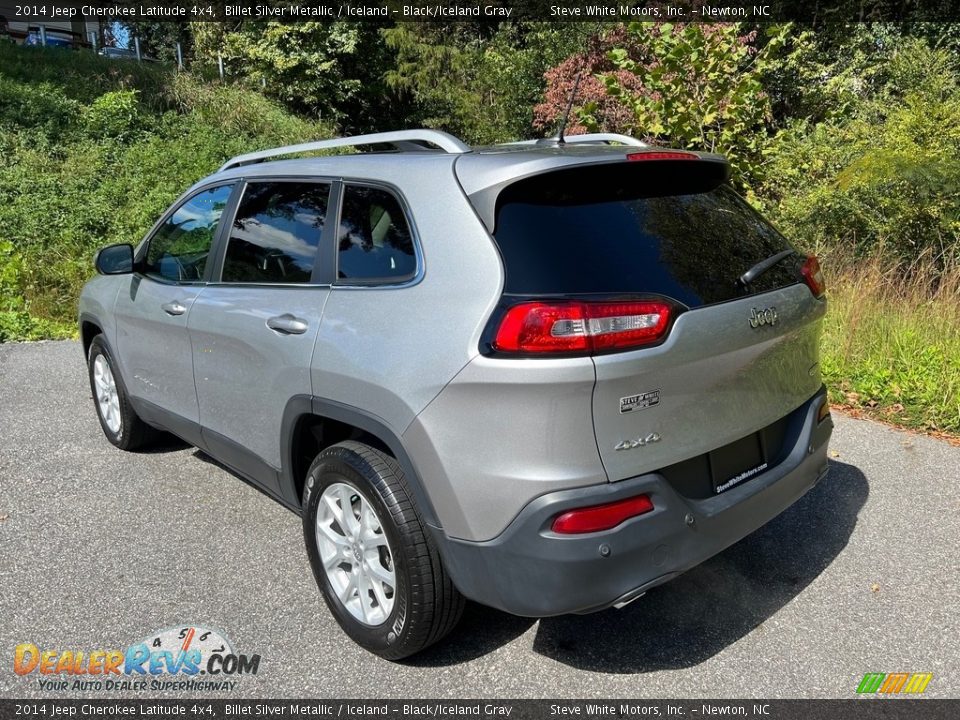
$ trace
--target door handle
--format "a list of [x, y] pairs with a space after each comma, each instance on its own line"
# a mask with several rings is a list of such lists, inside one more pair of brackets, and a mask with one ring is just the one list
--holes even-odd
[[291, 314], [287, 313], [285, 314], [269, 318], [266, 323], [269, 328], [283, 334], [303, 334], [308, 328], [308, 323], [305, 321], [296, 317]]
[[187, 310], [186, 306], [175, 300], [171, 302], [162, 304], [161, 307], [168, 315], [175, 316], [183, 315]]

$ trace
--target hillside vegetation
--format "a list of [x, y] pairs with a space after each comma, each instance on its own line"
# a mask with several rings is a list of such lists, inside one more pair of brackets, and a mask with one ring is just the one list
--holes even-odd
[[216, 84], [160, 66], [105, 60], [92, 54], [40, 48], [22, 48], [0, 43], [0, 340], [71, 336], [75, 331], [76, 302], [80, 288], [92, 272], [92, 255], [98, 247], [115, 242], [137, 242], [176, 195], [238, 153], [332, 135], [332, 128], [295, 117], [273, 101], [237, 86]]

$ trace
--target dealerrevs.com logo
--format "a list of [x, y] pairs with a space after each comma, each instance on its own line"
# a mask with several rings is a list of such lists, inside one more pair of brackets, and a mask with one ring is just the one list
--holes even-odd
[[42, 648], [28, 642], [17, 645], [14, 652], [14, 672], [20, 676], [36, 678], [40, 689], [51, 691], [161, 691], [166, 690], [231, 691], [237, 687], [240, 676], [258, 674], [261, 656], [236, 653], [228, 639], [220, 632], [196, 626], [187, 625], [156, 632], [122, 650], [118, 649], [58, 649]]

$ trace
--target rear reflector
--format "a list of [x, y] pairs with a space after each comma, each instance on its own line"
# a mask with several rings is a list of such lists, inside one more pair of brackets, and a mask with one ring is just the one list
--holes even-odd
[[666, 152], [655, 152], [643, 152], [631, 153], [626, 156], [627, 161], [645, 161], [668, 160], [699, 160], [699, 156], [693, 153], [672, 151]]
[[825, 280], [817, 257], [813, 255], [809, 255], [801, 268], [801, 272], [806, 283], [814, 295], [819, 298], [823, 296], [825, 292]]
[[646, 345], [661, 339], [665, 333], [670, 320], [671, 305], [660, 301], [588, 302], [575, 301], [547, 302], [535, 301], [518, 304], [507, 311], [500, 324], [493, 345], [497, 351], [530, 354], [571, 353], [589, 354], [593, 352], [631, 348]]
[[649, 512], [654, 509], [653, 503], [647, 495], [641, 495], [612, 503], [572, 510], [564, 513], [555, 518], [552, 525], [552, 531], [561, 534], [576, 534], [597, 532], [614, 528], [626, 520]]

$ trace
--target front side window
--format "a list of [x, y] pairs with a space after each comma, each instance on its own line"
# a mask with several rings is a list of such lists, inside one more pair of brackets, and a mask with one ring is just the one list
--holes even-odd
[[411, 279], [416, 272], [416, 259], [411, 231], [399, 201], [388, 191], [379, 188], [347, 185], [344, 192], [338, 238], [338, 278], [342, 281], [396, 283]]
[[150, 240], [143, 270], [147, 275], [174, 282], [196, 282], [202, 279], [219, 220], [232, 191], [232, 185], [225, 185], [203, 191], [193, 196], [183, 204], [159, 227]]
[[222, 278], [223, 282], [266, 283], [310, 283], [325, 219], [330, 188], [330, 184], [286, 182], [250, 183], [246, 188], [231, 229], [225, 257]]

